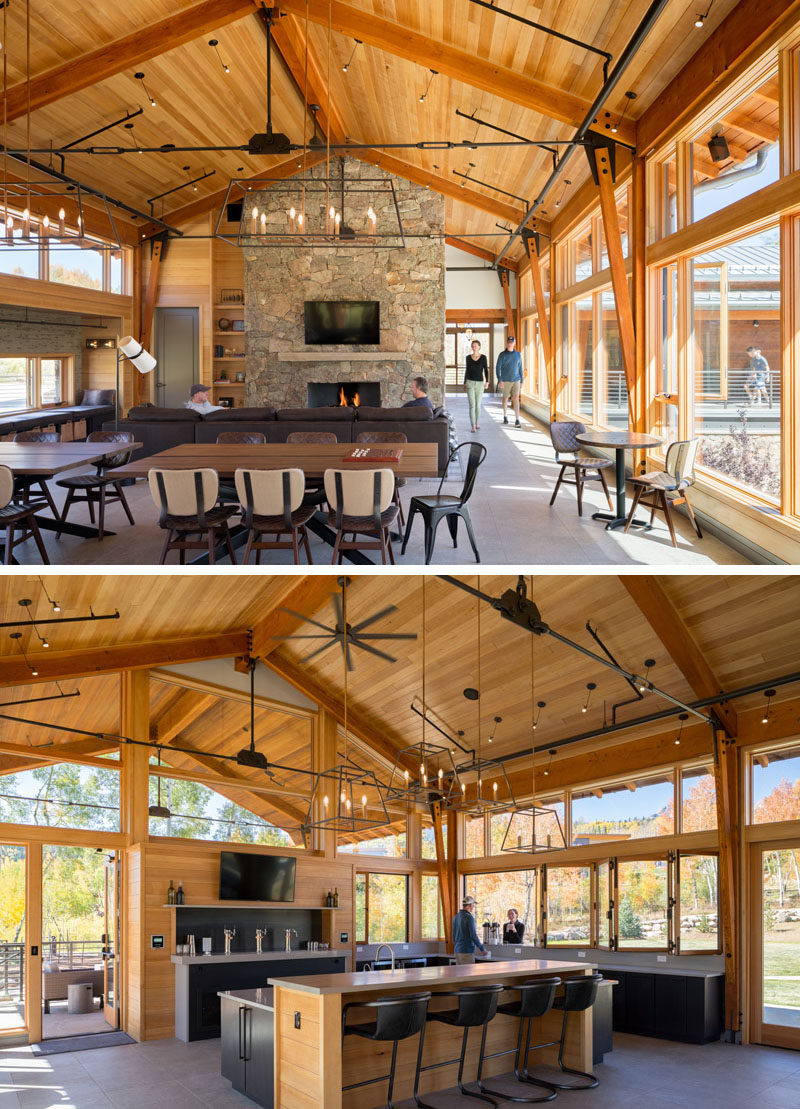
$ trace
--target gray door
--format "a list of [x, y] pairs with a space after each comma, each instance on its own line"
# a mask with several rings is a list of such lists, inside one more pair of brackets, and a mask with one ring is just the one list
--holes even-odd
[[188, 400], [191, 385], [198, 380], [199, 348], [199, 308], [156, 308], [154, 318], [154, 348], [153, 353], [157, 360], [155, 401], [158, 406], [173, 408], [181, 407]]

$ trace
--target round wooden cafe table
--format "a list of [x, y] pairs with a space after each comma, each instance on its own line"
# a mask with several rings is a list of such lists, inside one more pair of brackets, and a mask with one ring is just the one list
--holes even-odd
[[[585, 446], [611, 448], [615, 450], [616, 490], [616, 515], [600, 511], [593, 513], [592, 519], [607, 520], [606, 531], [626, 525], [626, 483], [625, 452], [629, 450], [638, 450], [658, 446], [663, 442], [662, 438], [647, 434], [624, 431], [587, 431], [576, 436], [578, 442]], [[648, 521], [633, 519], [632, 526], [649, 526]]]

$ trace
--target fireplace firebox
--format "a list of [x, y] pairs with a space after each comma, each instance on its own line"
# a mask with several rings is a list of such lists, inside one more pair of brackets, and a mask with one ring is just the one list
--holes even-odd
[[307, 384], [307, 407], [313, 407], [362, 406], [381, 407], [380, 382], [344, 382], [320, 382]]

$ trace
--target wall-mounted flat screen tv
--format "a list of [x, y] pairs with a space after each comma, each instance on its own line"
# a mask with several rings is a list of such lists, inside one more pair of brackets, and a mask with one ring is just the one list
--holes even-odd
[[310, 344], [378, 344], [380, 340], [380, 303], [376, 301], [305, 301], [305, 343]]
[[219, 898], [225, 900], [293, 902], [295, 897], [296, 858], [239, 852], [221, 851]]

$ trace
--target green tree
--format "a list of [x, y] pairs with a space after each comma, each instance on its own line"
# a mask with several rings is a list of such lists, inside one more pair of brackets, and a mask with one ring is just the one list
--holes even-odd
[[619, 935], [627, 939], [638, 938], [643, 938], [643, 932], [641, 920], [634, 910], [633, 907], [628, 899], [624, 899], [620, 902], [618, 917]]

